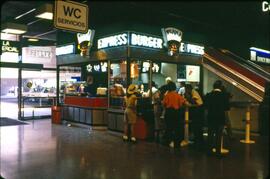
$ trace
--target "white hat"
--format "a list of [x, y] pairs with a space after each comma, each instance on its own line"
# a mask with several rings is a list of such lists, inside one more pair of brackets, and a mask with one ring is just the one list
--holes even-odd
[[168, 77], [164, 80], [168, 83], [170, 81], [172, 81], [171, 77]]

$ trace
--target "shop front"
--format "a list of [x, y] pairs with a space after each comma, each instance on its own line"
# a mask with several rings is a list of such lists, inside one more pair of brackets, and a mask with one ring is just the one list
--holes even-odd
[[47, 118], [51, 116], [51, 106], [56, 96], [56, 69], [55, 46], [28, 46], [29, 44], [25, 42], [25, 38], [19, 41], [19, 37], [15, 35], [5, 34], [1, 34], [1, 70], [1, 117], [23, 120], [41, 118]]
[[[151, 90], [154, 83], [157, 89], [165, 84], [165, 80], [168, 76], [176, 83], [179, 88], [179, 82], [184, 81], [191, 84], [195, 88], [202, 92], [202, 71], [201, 66], [203, 50], [203, 46], [183, 42], [179, 42], [178, 51], [174, 54], [168, 52], [168, 48], [164, 48], [164, 41], [162, 37], [141, 33], [128, 31], [114, 34], [97, 39], [96, 50], [93, 50], [88, 56], [84, 56], [73, 54], [57, 56], [58, 83], [59, 89], [58, 98], [58, 102], [63, 104], [62, 116], [65, 120], [93, 125], [100, 125], [107, 126], [109, 130], [118, 131], [123, 131], [123, 123], [124, 111], [123, 100], [127, 89], [130, 84], [136, 84], [139, 88], [140, 97], [139, 97], [144, 110], [139, 110], [139, 115], [143, 116], [142, 112], [151, 107]], [[66, 74], [73, 73], [68, 79], [59, 79], [60, 74], [65, 72]]]

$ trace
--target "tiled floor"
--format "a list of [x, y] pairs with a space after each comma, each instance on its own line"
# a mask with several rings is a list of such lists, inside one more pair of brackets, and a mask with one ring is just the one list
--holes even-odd
[[255, 144], [249, 145], [240, 143], [238, 139], [245, 137], [243, 135], [237, 136], [238, 140], [232, 141], [228, 147], [232, 150], [229, 155], [223, 158], [218, 158], [214, 156], [209, 156], [204, 152], [200, 152], [195, 150], [190, 147], [186, 147], [176, 150], [154, 143], [140, 141], [136, 144], [123, 143], [119, 135], [105, 131], [90, 131], [86, 128], [51, 124], [50, 120], [38, 120], [33, 122], [28, 120], [29, 125], [1, 127], [1, 175], [7, 179], [83, 179], [87, 178], [92, 179], [172, 179], [180, 178], [187, 179], [193, 178], [198, 179], [265, 179], [269, 174], [269, 138], [251, 136], [256, 140]]

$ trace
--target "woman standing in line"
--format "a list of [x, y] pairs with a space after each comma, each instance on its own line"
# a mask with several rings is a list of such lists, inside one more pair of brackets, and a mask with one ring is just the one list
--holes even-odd
[[186, 84], [184, 96], [187, 101], [188, 101], [189, 105], [189, 120], [192, 121], [191, 124], [191, 128], [194, 135], [194, 144], [195, 148], [200, 149], [203, 145], [204, 141], [203, 136], [203, 124], [204, 120], [202, 116], [203, 116], [203, 111], [202, 107], [203, 103], [202, 99], [198, 92], [194, 89], [193, 88], [191, 84]]
[[[124, 131], [123, 140], [126, 141], [131, 140], [131, 142], [135, 143], [136, 141], [136, 139], [134, 135], [134, 124], [136, 123], [137, 117], [137, 113], [136, 109], [137, 103], [137, 98], [135, 93], [137, 92], [137, 86], [134, 84], [132, 84], [128, 87], [127, 94], [125, 97], [125, 101], [124, 99], [125, 104], [124, 119]], [[129, 133], [129, 127], [130, 129], [130, 136]]]

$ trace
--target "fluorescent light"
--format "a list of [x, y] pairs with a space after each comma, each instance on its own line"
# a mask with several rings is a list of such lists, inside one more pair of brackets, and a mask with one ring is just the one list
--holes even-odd
[[18, 19], [36, 10], [35, 7], [34, 9], [27, 11], [27, 12], [20, 15], [14, 18], [17, 19]]
[[3, 29], [2, 32], [6, 33], [15, 34], [22, 34], [26, 32], [27, 31], [15, 29], [5, 28], [7, 29]]
[[36, 17], [44, 19], [52, 20], [53, 18], [53, 8], [52, 4], [45, 4], [43, 5], [37, 9], [36, 13]]
[[33, 38], [29, 38], [28, 41], [40, 41], [37, 39]]
[[52, 20], [53, 18], [53, 13], [49, 12], [44, 12], [44, 13], [37, 15], [36, 16], [36, 17], [44, 19]]
[[13, 23], [7, 22], [8, 23], [1, 24], [1, 32], [5, 33], [18, 34], [22, 34], [26, 32], [27, 30], [27, 26], [22, 24]]

